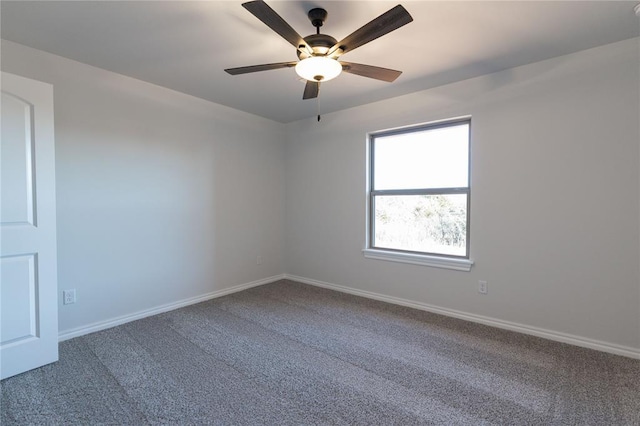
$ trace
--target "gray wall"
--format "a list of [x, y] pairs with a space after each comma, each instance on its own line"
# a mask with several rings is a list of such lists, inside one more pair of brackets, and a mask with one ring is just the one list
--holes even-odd
[[[319, 124], [313, 119], [288, 124], [286, 155], [286, 270], [294, 276], [404, 299], [451, 310], [633, 348], [640, 348], [639, 225], [639, 106], [638, 43], [635, 39], [323, 116]], [[367, 132], [465, 115], [472, 115], [471, 258], [476, 262], [470, 273], [362, 258], [365, 236], [365, 149]], [[477, 283], [480, 279], [489, 281], [489, 295], [478, 295]]]
[[[76, 305], [59, 306], [60, 332], [81, 327], [283, 273], [284, 162], [282, 126], [277, 123], [136, 80], [9, 42], [2, 41], [2, 67], [5, 71], [54, 84], [57, 191], [59, 289], [77, 288]], [[257, 255], [262, 255], [263, 263], [257, 266]]]

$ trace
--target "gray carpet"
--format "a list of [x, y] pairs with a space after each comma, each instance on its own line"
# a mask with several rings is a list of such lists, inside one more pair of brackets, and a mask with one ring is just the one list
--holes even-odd
[[296, 424], [365, 424], [369, 425], [412, 424], [480, 425], [485, 424], [531, 425], [640, 425], [640, 361], [584, 349], [288, 281], [280, 281], [61, 343], [59, 362], [1, 381], [1, 424], [104, 424], [131, 425], [154, 424]]

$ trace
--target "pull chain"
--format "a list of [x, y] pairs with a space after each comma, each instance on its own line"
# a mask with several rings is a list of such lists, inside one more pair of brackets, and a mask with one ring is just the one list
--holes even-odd
[[[326, 11], [325, 14], [323, 18], [319, 21], [319, 24], [313, 23], [313, 24], [316, 28], [316, 34], [319, 35], [320, 33], [320, 25], [321, 27], [325, 18], [326, 20]], [[317, 121], [320, 122], [321, 118], [320, 114], [319, 97], [320, 96], [316, 96], [317, 108]]]

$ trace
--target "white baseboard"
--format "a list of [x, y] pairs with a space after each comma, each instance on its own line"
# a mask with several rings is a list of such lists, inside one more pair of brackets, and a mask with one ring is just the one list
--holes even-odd
[[274, 282], [285, 278], [285, 274], [282, 274], [255, 281], [211, 292], [203, 295], [181, 300], [130, 314], [94, 323], [84, 326], [62, 331], [60, 332], [58, 337], [60, 342], [66, 340], [99, 331], [140, 319], [173, 310], [186, 306], [198, 303], [230, 294], [254, 287]]
[[559, 332], [498, 319], [435, 306], [423, 303], [367, 291], [355, 289], [330, 283], [293, 275], [285, 274], [285, 279], [367, 298], [413, 308], [434, 313], [478, 323], [499, 328], [518, 332], [564, 343], [637, 359], [640, 359], [640, 348], [635, 348]]

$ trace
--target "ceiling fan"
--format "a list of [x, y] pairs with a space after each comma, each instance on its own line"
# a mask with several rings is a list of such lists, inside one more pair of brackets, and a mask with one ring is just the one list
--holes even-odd
[[273, 63], [225, 69], [228, 74], [235, 75], [284, 68], [294, 67], [298, 75], [307, 80], [302, 99], [309, 99], [318, 97], [320, 83], [336, 78], [342, 71], [387, 82], [393, 82], [402, 72], [390, 69], [338, 60], [342, 55], [405, 25], [414, 20], [402, 5], [398, 5], [358, 29], [340, 41], [331, 36], [320, 33], [320, 29], [327, 17], [327, 11], [321, 8], [313, 8], [308, 13], [308, 18], [316, 29], [316, 33], [303, 38], [280, 16], [262, 0], [245, 2], [241, 5], [261, 21], [295, 47], [299, 61]]

